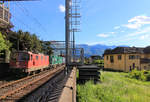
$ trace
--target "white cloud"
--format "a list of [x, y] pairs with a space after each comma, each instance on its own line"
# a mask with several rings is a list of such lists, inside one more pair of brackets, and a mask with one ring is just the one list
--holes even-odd
[[150, 17], [146, 16], [136, 16], [134, 17], [129, 20], [128, 19], [128, 24], [122, 26], [132, 29], [137, 29], [143, 26], [143, 25], [150, 24]]
[[124, 32], [126, 31], [122, 31], [120, 32]]
[[119, 29], [121, 27], [119, 26], [115, 26], [114, 29]]
[[139, 37], [140, 40], [144, 40], [150, 37], [149, 36], [148, 34], [145, 35], [143, 35]]
[[114, 36], [114, 34], [117, 32], [106, 32], [108, 33], [103, 33], [97, 34], [98, 37], [107, 38], [107, 37]]
[[150, 27], [145, 27], [147, 28], [144, 28], [132, 33], [130, 33], [127, 35], [128, 37], [140, 35], [147, 33], [149, 33], [150, 31]]
[[106, 43], [102, 41], [100, 42], [95, 42], [85, 43], [88, 44], [90, 46], [100, 44], [105, 45], [103, 44], [107, 44]]
[[65, 6], [60, 4], [59, 7], [60, 12], [65, 12]]
[[110, 35], [104, 34], [99, 34], [96, 36], [105, 38], [109, 36]]
[[136, 23], [134, 24], [129, 24], [123, 25], [126, 27], [132, 29], [136, 29], [141, 27], [141, 24]]
[[110, 32], [111, 34], [115, 34], [115, 32]]

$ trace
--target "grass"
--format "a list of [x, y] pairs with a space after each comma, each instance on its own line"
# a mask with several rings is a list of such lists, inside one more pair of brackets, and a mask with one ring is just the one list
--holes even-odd
[[101, 77], [102, 83], [101, 83], [94, 85], [92, 81], [87, 82], [85, 85], [77, 85], [77, 98], [78, 102], [150, 102], [150, 82], [145, 82], [127, 77], [125, 76], [128, 76], [128, 73], [110, 72], [100, 72], [102, 73]]
[[104, 60], [95, 60], [94, 59], [93, 64], [96, 64], [100, 67], [104, 67]]

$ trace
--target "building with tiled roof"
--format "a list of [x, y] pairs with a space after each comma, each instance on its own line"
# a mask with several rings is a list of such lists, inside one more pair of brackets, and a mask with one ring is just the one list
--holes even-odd
[[138, 70], [142, 70], [142, 69], [146, 70], [150, 70], [150, 47], [143, 48], [135, 47], [118, 47], [114, 49], [109, 49], [105, 50], [104, 55], [104, 68], [106, 69], [110, 69], [123, 71], [127, 72], [132, 70], [136, 68]]

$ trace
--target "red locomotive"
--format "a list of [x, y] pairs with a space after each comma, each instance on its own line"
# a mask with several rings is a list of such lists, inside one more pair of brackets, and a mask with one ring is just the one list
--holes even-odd
[[49, 56], [42, 54], [35, 54], [31, 52], [23, 51], [19, 51], [17, 52], [13, 54], [12, 54], [10, 62], [10, 69], [13, 69], [13, 71], [18, 72], [18, 71], [26, 73], [31, 73], [39, 70], [43, 70], [44, 68], [48, 68], [49, 66]]

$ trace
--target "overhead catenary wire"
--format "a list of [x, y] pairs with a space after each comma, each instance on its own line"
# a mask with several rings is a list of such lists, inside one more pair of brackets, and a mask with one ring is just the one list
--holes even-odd
[[[31, 31], [35, 30], [35, 29], [26, 23], [20, 18], [19, 19], [16, 15], [15, 17], [15, 7], [17, 6], [13, 5], [11, 9], [12, 9], [11, 14], [12, 20], [17, 22], [19, 24], [23, 25], [23, 26], [19, 27], [20, 26], [16, 26], [20, 29], [22, 29], [20, 28], [24, 26], [25, 27], [26, 27], [26, 28], [31, 30]], [[12, 30], [15, 30], [13, 27]], [[14, 3], [13, 2], [13, 4], [14, 4]], [[11, 5], [12, 5], [12, 4], [11, 3]]]
[[20, 23], [26, 27], [27, 28], [31, 30], [35, 29], [33, 28], [32, 28], [21, 20], [22, 19], [17, 18], [13, 15], [10, 16], [15, 17], [15, 19], [14, 20], [18, 22], [19, 23]]
[[23, 5], [23, 3], [18, 2], [21, 6], [19, 7], [22, 7], [29, 15], [30, 17], [31, 15], [31, 19], [32, 17], [34, 21], [45, 31], [46, 31], [45, 27], [41, 24], [37, 18], [32, 15], [31, 14], [27, 8]]
[[[33, 20], [35, 24], [43, 31], [45, 32], [43, 33], [47, 33], [47, 32], [45, 28], [46, 27], [43, 27], [41, 23], [37, 20], [37, 18], [32, 15], [29, 11], [23, 4], [19, 2], [15, 2], [14, 4], [20, 9], [18, 10], [21, 10], [25, 16], [26, 16], [32, 20], [32, 22]], [[33, 30], [33, 29], [32, 28], [32, 30]]]

